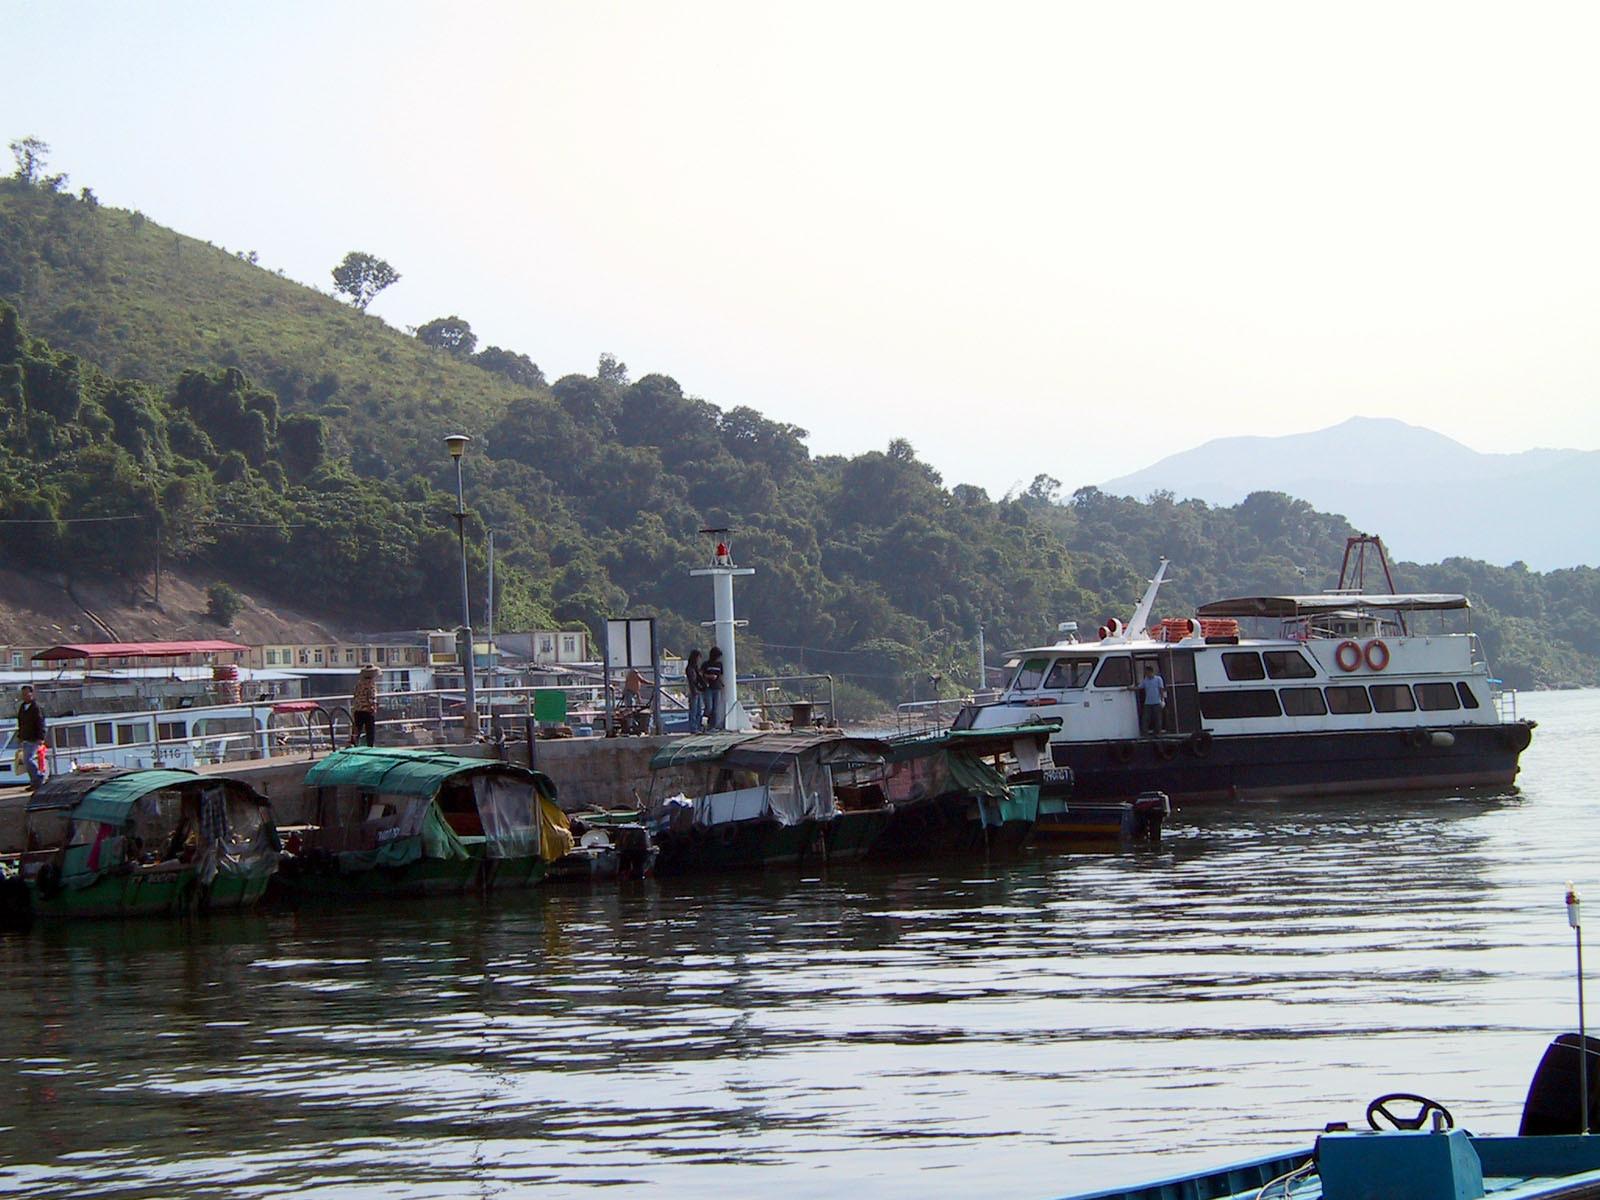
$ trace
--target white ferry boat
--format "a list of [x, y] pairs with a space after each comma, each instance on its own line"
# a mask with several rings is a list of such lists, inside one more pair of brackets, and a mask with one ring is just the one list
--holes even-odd
[[[46, 718], [46, 774], [61, 774], [76, 769], [109, 766], [132, 768], [191, 768], [200, 765], [268, 757], [281, 731], [275, 717], [281, 705], [265, 702], [252, 704], [113, 712]], [[28, 785], [27, 771], [18, 769], [15, 720], [0, 722], [0, 786]]]
[[[1066, 640], [1014, 652], [1010, 680], [997, 700], [964, 707], [955, 728], [991, 729], [1051, 717], [1060, 718], [1044, 780], [1082, 799], [1127, 798], [1159, 790], [1178, 802], [1292, 795], [1506, 787], [1512, 785], [1535, 723], [1515, 718], [1514, 698], [1492, 679], [1478, 638], [1465, 627], [1470, 607], [1465, 595], [1377, 593], [1344, 588], [1324, 594], [1247, 596], [1204, 605], [1194, 617], [1156, 621], [1151, 615], [1166, 565], [1165, 559], [1127, 625], [1113, 619], [1094, 642]], [[1138, 682], [1150, 664], [1167, 684], [1160, 733], [1140, 735]]]

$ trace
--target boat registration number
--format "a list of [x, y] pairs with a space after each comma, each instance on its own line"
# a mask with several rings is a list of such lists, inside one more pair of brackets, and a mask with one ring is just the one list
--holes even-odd
[[1042, 775], [1044, 782], [1054, 784], [1069, 784], [1073, 782], [1073, 772], [1071, 768], [1044, 768]]

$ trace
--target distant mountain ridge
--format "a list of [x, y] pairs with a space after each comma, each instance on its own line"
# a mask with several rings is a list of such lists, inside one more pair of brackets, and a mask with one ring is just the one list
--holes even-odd
[[1102, 492], [1142, 498], [1160, 490], [1218, 505], [1233, 505], [1257, 490], [1285, 492], [1323, 511], [1342, 514], [1356, 526], [1381, 536], [1394, 556], [1424, 563], [1465, 556], [1505, 566], [1520, 561], [1539, 572], [1600, 563], [1600, 529], [1585, 519], [1600, 502], [1600, 452], [1541, 448], [1519, 453], [1479, 453], [1442, 434], [1395, 419], [1358, 417], [1314, 433], [1220, 438], [1100, 485]]

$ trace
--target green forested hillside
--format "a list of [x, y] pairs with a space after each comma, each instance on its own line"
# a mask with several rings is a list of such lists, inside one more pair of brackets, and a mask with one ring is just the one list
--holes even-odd
[[[1162, 554], [1175, 561], [1159, 610], [1179, 616], [1205, 600], [1267, 588], [1314, 589], [1334, 584], [1348, 524], [1281, 495], [1260, 494], [1231, 509], [1158, 497], [1146, 504], [1085, 490], [1063, 499], [1046, 476], [1021, 496], [993, 498], [973, 486], [947, 487], [904, 440], [853, 458], [810, 456], [799, 429], [690, 395], [665, 375], [634, 379], [614, 360], [548, 385], [516, 348], [470, 356], [471, 343], [430, 343], [219, 249], [32, 180], [0, 180], [0, 520], [5, 559], [64, 575], [113, 572], [147, 595], [154, 558], [193, 564], [223, 580], [360, 627], [452, 624], [458, 616], [454, 476], [440, 438], [458, 430], [474, 438], [465, 466], [474, 595], [483, 595], [486, 531], [494, 530], [500, 627], [599, 622], [609, 615], [656, 613], [673, 650], [704, 644], [709, 588], [686, 574], [707, 552], [702, 525], [731, 526], [737, 558], [760, 573], [740, 590], [742, 668], [833, 672], [859, 703], [928, 695], [933, 674], [946, 694], [973, 686], [979, 626], [995, 663], [1004, 649], [1041, 640], [1064, 618], [1090, 625], [1128, 612]], [[1501, 674], [1517, 685], [1600, 684], [1600, 587], [1592, 568], [1544, 575], [1453, 560], [1396, 567], [1401, 588], [1464, 590], [1475, 598], [1478, 627]]]

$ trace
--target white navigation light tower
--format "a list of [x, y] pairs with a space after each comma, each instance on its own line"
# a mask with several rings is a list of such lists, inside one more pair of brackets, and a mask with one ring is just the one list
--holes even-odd
[[714, 620], [701, 624], [713, 630], [714, 645], [722, 649], [724, 670], [723, 681], [723, 720], [720, 728], [736, 731], [750, 730], [753, 726], [739, 699], [735, 636], [735, 628], [746, 623], [735, 620], [733, 604], [733, 577], [755, 574], [754, 568], [739, 568], [734, 565], [728, 546], [725, 529], [701, 529], [702, 533], [711, 535], [716, 541], [711, 566], [691, 569], [690, 576], [710, 576], [713, 582]]

